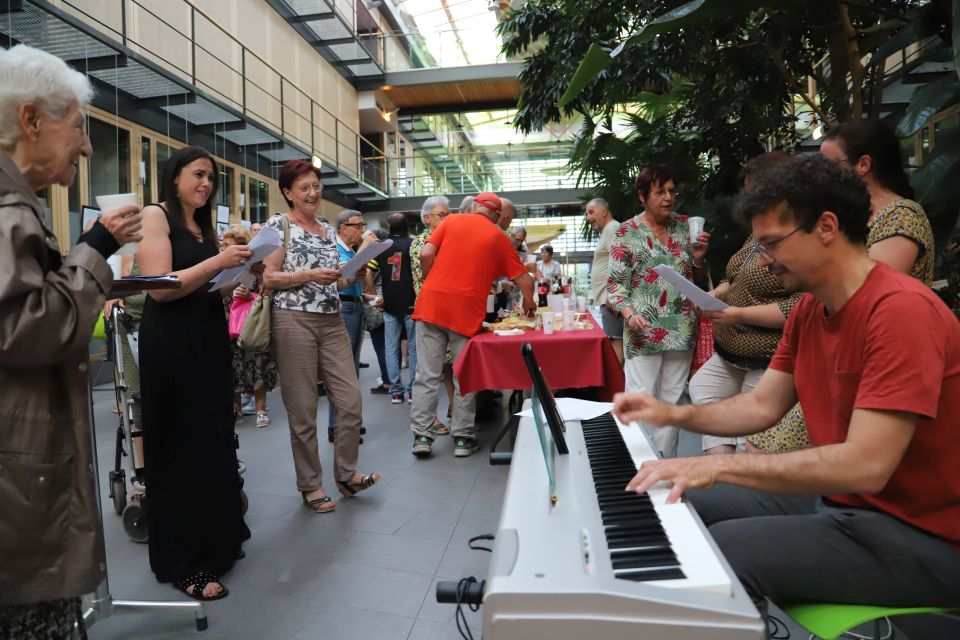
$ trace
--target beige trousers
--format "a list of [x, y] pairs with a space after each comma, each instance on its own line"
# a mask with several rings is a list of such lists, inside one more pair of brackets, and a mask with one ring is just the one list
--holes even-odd
[[[693, 376], [689, 383], [689, 394], [693, 404], [704, 404], [716, 402], [739, 394], [751, 391], [759, 382], [765, 370], [749, 370], [735, 367], [715, 352]], [[734, 445], [737, 451], [741, 452], [745, 451], [746, 437], [723, 437], [702, 435], [702, 449], [705, 451], [721, 445]]]
[[298, 490], [306, 492], [322, 488], [322, 472], [319, 455], [317, 433], [317, 380], [323, 380], [328, 399], [334, 406], [336, 421], [334, 448], [334, 480], [348, 482], [356, 472], [362, 416], [362, 402], [349, 338], [340, 314], [325, 314], [273, 308], [271, 322], [271, 346], [281, 383], [281, 394], [287, 412]]

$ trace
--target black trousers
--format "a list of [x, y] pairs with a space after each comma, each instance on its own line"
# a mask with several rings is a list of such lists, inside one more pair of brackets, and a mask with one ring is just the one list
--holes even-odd
[[812, 497], [782, 496], [721, 484], [710, 489], [687, 492], [687, 496], [706, 525], [735, 572], [765, 617], [767, 608], [766, 597], [776, 603], [793, 600], [908, 607], [933, 606], [960, 606], [960, 552], [945, 541], [880, 512], [851, 508]]

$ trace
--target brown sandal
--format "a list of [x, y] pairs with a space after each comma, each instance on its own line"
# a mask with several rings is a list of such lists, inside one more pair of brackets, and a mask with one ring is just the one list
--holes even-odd
[[327, 513], [332, 512], [336, 509], [336, 504], [329, 496], [325, 496], [308, 501], [306, 496], [308, 492], [301, 492], [305, 506], [316, 513]]
[[432, 426], [432, 430], [439, 435], [448, 435], [449, 431], [447, 427], [439, 418], [435, 418], [434, 422]]
[[382, 477], [378, 472], [365, 475], [359, 474], [360, 479], [359, 482], [354, 482], [352, 477], [351, 482], [345, 482], [337, 481], [336, 484], [341, 493], [345, 497], [351, 497], [355, 495], [359, 492], [367, 489], [378, 483]]

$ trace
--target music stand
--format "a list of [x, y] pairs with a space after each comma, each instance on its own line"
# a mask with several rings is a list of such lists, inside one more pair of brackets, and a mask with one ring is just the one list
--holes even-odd
[[[124, 600], [112, 598], [109, 588], [109, 579], [107, 575], [93, 594], [84, 595], [84, 605], [83, 620], [89, 626], [120, 613], [132, 613], [157, 609], [190, 610], [195, 611], [196, 627], [199, 632], [207, 629], [208, 623], [203, 603], [198, 601], [154, 601]], [[183, 285], [179, 280], [162, 277], [154, 278], [142, 277], [115, 279], [107, 298], [109, 299], [127, 296], [145, 290], [168, 289], [177, 289]], [[91, 432], [92, 462], [97, 497], [96, 504], [103, 529], [103, 517], [93, 404], [92, 389], [91, 383], [89, 410], [89, 416]], [[118, 353], [114, 357], [122, 357]]]

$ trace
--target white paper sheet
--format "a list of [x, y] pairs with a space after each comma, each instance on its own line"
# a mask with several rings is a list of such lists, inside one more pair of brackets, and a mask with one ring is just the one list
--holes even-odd
[[223, 270], [210, 280], [211, 289], [223, 287], [237, 283], [251, 288], [255, 283], [256, 277], [250, 270], [250, 266], [261, 261], [282, 245], [282, 240], [277, 230], [272, 227], [263, 226], [260, 231], [248, 244], [248, 248], [253, 252], [253, 256], [241, 266]]
[[[556, 400], [559, 413], [564, 421], [585, 420], [595, 418], [612, 410], [613, 403], [595, 402], [571, 398], [557, 398]], [[520, 417], [533, 417], [532, 408], [515, 414]]]
[[721, 311], [730, 306], [718, 299], [710, 295], [698, 287], [673, 268], [666, 265], [658, 265], [653, 268], [664, 280], [680, 293], [692, 301], [695, 306], [708, 311]]
[[351, 279], [355, 274], [371, 260], [391, 247], [393, 243], [393, 239], [389, 239], [369, 245], [359, 251], [356, 256], [348, 262], [341, 266], [341, 278]]

